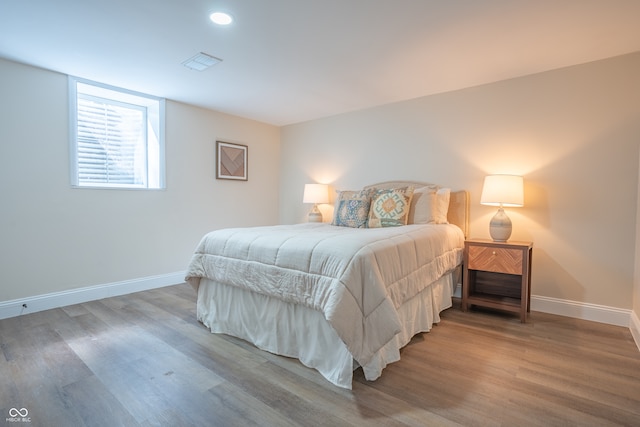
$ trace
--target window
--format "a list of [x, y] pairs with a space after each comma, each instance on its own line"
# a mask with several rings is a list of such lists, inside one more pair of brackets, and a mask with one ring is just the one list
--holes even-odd
[[79, 187], [164, 189], [164, 100], [157, 98], [69, 76], [71, 127], [71, 171], [72, 185]]

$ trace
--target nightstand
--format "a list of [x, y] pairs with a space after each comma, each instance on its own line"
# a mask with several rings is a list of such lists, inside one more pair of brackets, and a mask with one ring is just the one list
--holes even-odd
[[527, 314], [530, 310], [531, 270], [532, 252], [533, 242], [495, 242], [490, 240], [472, 239], [465, 241], [462, 295], [461, 310], [466, 311], [470, 305], [482, 306], [519, 313], [521, 322], [525, 323]]

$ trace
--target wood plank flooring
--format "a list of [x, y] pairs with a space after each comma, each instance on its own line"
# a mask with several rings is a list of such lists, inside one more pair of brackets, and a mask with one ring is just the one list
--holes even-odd
[[429, 333], [417, 335], [402, 352], [402, 360], [387, 367], [379, 380], [366, 382], [360, 369], [354, 373], [353, 391], [337, 388], [295, 360], [266, 353], [241, 340], [223, 335], [214, 335], [195, 320], [195, 292], [184, 284], [47, 311], [0, 321], [0, 425], [28, 425], [21, 418], [9, 416], [12, 408], [28, 410], [29, 426], [359, 426], [573, 426], [640, 425], [640, 354], [628, 329], [534, 312], [523, 325], [515, 315], [475, 309], [463, 314], [455, 307], [444, 312], [440, 324]]

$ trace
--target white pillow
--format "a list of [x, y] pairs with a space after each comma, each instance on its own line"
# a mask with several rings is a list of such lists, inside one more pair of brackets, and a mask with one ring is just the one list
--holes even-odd
[[433, 223], [435, 219], [436, 198], [437, 186], [426, 186], [424, 187], [420, 187], [414, 190], [413, 197], [411, 203], [407, 224], [422, 224]]
[[434, 220], [431, 222], [438, 224], [448, 224], [448, 219], [447, 219], [449, 203], [450, 203], [450, 188], [441, 188], [437, 190], [436, 195], [436, 200], [434, 214]]
[[415, 189], [414, 191], [408, 218], [408, 224], [448, 224], [447, 216], [450, 199], [450, 188], [439, 188], [436, 186], [426, 186]]

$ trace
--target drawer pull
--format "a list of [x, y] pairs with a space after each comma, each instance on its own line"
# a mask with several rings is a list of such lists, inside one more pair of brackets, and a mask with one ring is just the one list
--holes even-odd
[[496, 253], [494, 250], [492, 253], [495, 257]]

